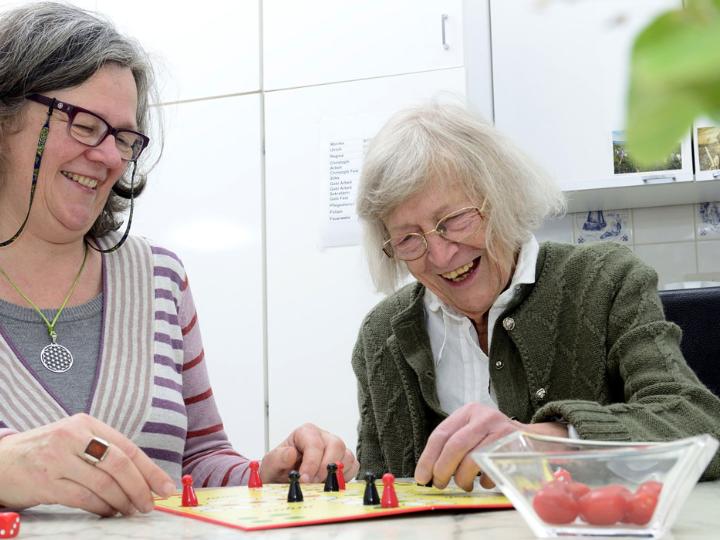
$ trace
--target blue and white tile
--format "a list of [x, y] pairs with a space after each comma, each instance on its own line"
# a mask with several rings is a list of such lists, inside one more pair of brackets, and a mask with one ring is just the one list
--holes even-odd
[[663, 288], [667, 283], [682, 282], [695, 277], [698, 271], [697, 266], [696, 242], [673, 242], [667, 243], [635, 245], [635, 253], [645, 262], [651, 266], [657, 271], [659, 280], [658, 288]]
[[632, 212], [626, 208], [621, 210], [602, 210], [574, 213], [574, 242], [579, 244], [602, 241], [613, 241], [629, 245], [633, 244], [633, 235]]
[[695, 241], [695, 229], [693, 215], [694, 209], [693, 205], [677, 205], [649, 208], [637, 208], [632, 210], [634, 242], [637, 245], [655, 243], [664, 243], [676, 241]]
[[720, 201], [708, 202], [696, 204], [697, 240], [715, 240], [720, 239]]

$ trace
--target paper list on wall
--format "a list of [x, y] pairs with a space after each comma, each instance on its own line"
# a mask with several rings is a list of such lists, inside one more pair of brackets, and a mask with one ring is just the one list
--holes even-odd
[[356, 220], [355, 203], [361, 165], [368, 139], [359, 139], [338, 140], [330, 141], [328, 146], [329, 158], [328, 164], [329, 182], [329, 221], [341, 221]]
[[323, 244], [327, 246], [353, 245], [359, 243], [361, 234], [355, 206], [361, 166], [369, 139], [364, 137], [336, 139], [328, 141], [328, 225]]

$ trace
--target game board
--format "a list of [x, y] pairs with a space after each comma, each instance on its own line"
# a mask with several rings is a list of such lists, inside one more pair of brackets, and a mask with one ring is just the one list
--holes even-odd
[[[383, 508], [379, 506], [363, 506], [364, 482], [350, 482], [345, 491], [324, 493], [322, 484], [302, 484], [304, 502], [287, 503], [288, 484], [267, 484], [261, 488], [252, 489], [245, 487], [208, 488], [196, 490], [199, 507], [182, 507], [180, 495], [154, 501], [156, 509], [175, 514], [248, 531], [347, 521], [435, 510], [467, 510], [513, 508], [507, 499], [501, 494], [476, 492], [468, 493], [456, 487], [449, 487], [443, 490], [418, 485], [410, 481], [396, 481], [395, 485], [399, 503], [398, 508]], [[377, 488], [382, 494], [382, 483]]]

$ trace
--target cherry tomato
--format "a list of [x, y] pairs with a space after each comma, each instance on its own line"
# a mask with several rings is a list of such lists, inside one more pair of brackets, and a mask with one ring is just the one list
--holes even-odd
[[566, 489], [563, 482], [554, 482], [547, 485], [538, 491], [533, 499], [533, 507], [540, 518], [547, 523], [556, 524], [563, 524], [570, 523], [575, 520], [578, 514], [578, 503], [572, 495]]
[[597, 525], [611, 525], [620, 521], [624, 518], [626, 511], [628, 498], [631, 496], [631, 492], [622, 486], [616, 485], [611, 485], [600, 488], [593, 489], [581, 497], [578, 502], [580, 518], [590, 524]]
[[643, 483], [636, 489], [636, 493], [647, 492], [653, 494], [658, 497], [662, 489], [663, 484], [657, 481], [650, 480]]
[[555, 480], [560, 481], [572, 482], [572, 477], [569, 471], [566, 470], [562, 468], [558, 468], [553, 474]]
[[579, 482], [573, 482], [567, 482], [566, 490], [577, 500], [590, 491], [590, 488], [586, 484]]
[[656, 495], [648, 491], [638, 491], [628, 499], [626, 511], [623, 521], [627, 523], [633, 523], [639, 525], [644, 525], [648, 523], [652, 517], [658, 500]]

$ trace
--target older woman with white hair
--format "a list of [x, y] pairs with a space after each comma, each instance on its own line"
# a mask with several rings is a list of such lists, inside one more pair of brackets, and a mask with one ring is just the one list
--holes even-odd
[[[549, 215], [563, 213], [564, 199], [558, 188], [493, 128], [457, 105], [431, 104], [398, 112], [372, 140], [364, 163], [358, 201], [372, 277], [379, 290], [391, 293], [364, 318], [351, 362], [358, 381], [360, 420], [357, 453], [362, 471], [387, 472], [444, 488], [453, 476], [458, 485], [470, 491], [480, 470], [469, 454], [476, 448], [517, 430], [553, 435], [606, 440], [666, 440], [705, 432], [720, 437], [720, 400], [699, 382], [679, 351], [680, 329], [665, 320], [657, 292], [657, 274], [623, 246], [611, 242], [580, 246], [547, 242], [539, 245], [532, 233]], [[705, 478], [720, 477], [720, 456], [715, 456], [705, 473]], [[408, 273], [417, 280], [397, 289]]]

